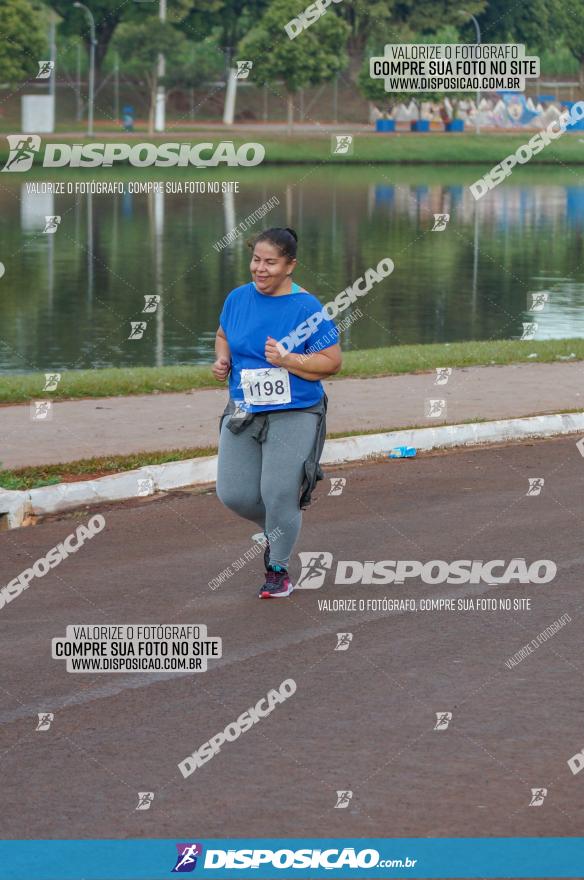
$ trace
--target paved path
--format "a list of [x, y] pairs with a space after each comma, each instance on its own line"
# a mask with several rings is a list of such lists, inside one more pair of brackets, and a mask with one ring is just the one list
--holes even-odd
[[[572, 775], [566, 761], [584, 746], [581, 686], [584, 665], [582, 516], [583, 461], [572, 439], [563, 438], [491, 448], [426, 454], [411, 460], [326, 469], [348, 480], [341, 496], [329, 496], [322, 482], [306, 515], [297, 551], [329, 551], [334, 557], [322, 588], [297, 592], [288, 600], [262, 602], [255, 598], [263, 562], [258, 556], [212, 591], [207, 583], [248, 550], [255, 528], [224, 509], [213, 493], [180, 493], [103, 508], [105, 529], [0, 610], [0, 735], [3, 755], [0, 799], [4, 838], [172, 838], [178, 841], [212, 837], [388, 837], [579, 836], [583, 820], [582, 777]], [[67, 674], [64, 662], [50, 659], [51, 639], [64, 636], [66, 624], [206, 623], [209, 634], [223, 638], [223, 658], [203, 673]], [[548, 584], [424, 584], [418, 577], [403, 584], [335, 585], [337, 560], [507, 560], [524, 556], [528, 563], [547, 558], [557, 563], [556, 577]], [[0, 535], [0, 584], [6, 584], [90, 517], [74, 515]], [[297, 693], [184, 780], [176, 765], [290, 676], [297, 683]], [[318, 600], [387, 598], [494, 599], [498, 610], [323, 611]], [[510, 669], [504, 662], [564, 614], [572, 620]], [[526, 496], [529, 475], [546, 478], [540, 496]], [[532, 787], [549, 790], [543, 807], [529, 808]], [[136, 812], [139, 790], [156, 794], [150, 810]], [[354, 792], [348, 809], [334, 809], [337, 789]], [[38, 712], [54, 712], [50, 730], [36, 732]], [[335, 651], [338, 631], [354, 633], [348, 651]], [[452, 712], [449, 728], [435, 732], [436, 712]], [[514, 600], [530, 599], [530, 609], [514, 610]], [[300, 564], [294, 555], [290, 571], [296, 579]], [[510, 600], [511, 610], [500, 609], [499, 599]]]
[[[371, 379], [341, 379], [324, 382], [330, 404], [327, 422], [328, 433], [397, 429], [403, 427], [459, 423], [466, 420], [516, 417], [584, 408], [584, 363], [567, 363], [455, 368], [446, 385], [434, 385], [435, 373], [409, 374]], [[0, 460], [5, 468], [72, 461], [97, 456], [216, 445], [219, 419], [227, 400], [226, 388], [211, 390], [60, 402], [54, 403], [51, 421], [31, 421], [29, 404], [0, 407]], [[424, 401], [433, 398], [446, 399], [446, 418], [425, 418]]]
[[[227, 128], [222, 122], [169, 121], [167, 130], [162, 133], [147, 133], [144, 129], [147, 124], [145, 120], [138, 119], [134, 123], [139, 130], [130, 133], [105, 127], [96, 131], [96, 136], [106, 136], [108, 140], [117, 139], [125, 141], [144, 141], [147, 136], [148, 142], [169, 141], [169, 135], [179, 130], [184, 136], [190, 133], [196, 135], [202, 131], [213, 131], [229, 135], [234, 133], [279, 134], [289, 138], [288, 123], [252, 122], [235, 122]], [[304, 135], [317, 135], [333, 131], [360, 131], [375, 134], [374, 125], [365, 123], [332, 123], [294, 122], [293, 136]], [[81, 133], [77, 131], [55, 133], [55, 138], [79, 138]], [[406, 133], [416, 135], [409, 129], [409, 123], [397, 124]]]

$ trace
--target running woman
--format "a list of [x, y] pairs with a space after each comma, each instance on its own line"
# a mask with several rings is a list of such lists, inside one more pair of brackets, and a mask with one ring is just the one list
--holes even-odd
[[[215, 341], [216, 360], [211, 371], [218, 381], [229, 379], [229, 401], [221, 418], [216, 493], [221, 502], [240, 516], [259, 525], [265, 536], [265, 581], [258, 593], [259, 598], [288, 597], [294, 589], [288, 573], [289, 560], [302, 525], [302, 510], [308, 505], [315, 482], [323, 477], [318, 464], [325, 438], [327, 398], [320, 381], [338, 372], [343, 361], [335, 323], [323, 315], [320, 301], [291, 280], [296, 265], [297, 235], [291, 228], [271, 228], [259, 234], [253, 243], [250, 268], [252, 281], [231, 291], [225, 300]], [[310, 317], [319, 316], [285, 344], [279, 345]]]

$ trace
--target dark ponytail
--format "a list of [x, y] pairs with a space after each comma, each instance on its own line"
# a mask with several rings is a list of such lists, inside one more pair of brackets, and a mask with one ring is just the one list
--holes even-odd
[[253, 249], [260, 241], [265, 241], [275, 246], [279, 251], [281, 256], [286, 257], [289, 261], [296, 258], [298, 236], [294, 229], [287, 227], [274, 227], [261, 232], [251, 241], [247, 244]]

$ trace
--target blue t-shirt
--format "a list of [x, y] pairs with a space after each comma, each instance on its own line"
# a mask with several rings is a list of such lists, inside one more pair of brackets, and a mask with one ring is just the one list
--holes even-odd
[[[315, 296], [300, 289], [298, 285], [293, 283], [291, 294], [272, 296], [260, 293], [254, 283], [250, 282], [231, 291], [225, 300], [220, 317], [220, 325], [227, 339], [230, 348], [232, 361], [229, 382], [230, 397], [250, 412], [261, 412], [309, 407], [317, 403], [323, 396], [324, 390], [320, 381], [306, 380], [289, 372], [291, 402], [284, 404], [252, 405], [244, 403], [244, 394], [241, 385], [241, 370], [265, 368], [271, 366], [264, 356], [266, 340], [269, 335], [278, 342], [289, 335], [310, 316], [321, 311], [323, 306]], [[289, 350], [295, 353], [319, 352], [337, 343], [340, 335], [333, 321], [325, 317], [309, 337]]]

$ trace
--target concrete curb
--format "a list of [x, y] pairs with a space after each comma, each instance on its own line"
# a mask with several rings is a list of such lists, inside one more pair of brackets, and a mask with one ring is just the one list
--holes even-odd
[[[88, 481], [61, 484], [24, 491], [0, 491], [0, 524], [12, 529], [22, 525], [27, 517], [47, 515], [97, 503], [144, 497], [168, 490], [194, 485], [211, 484], [216, 480], [217, 455], [144, 467], [135, 470]], [[339, 464], [386, 453], [393, 447], [407, 445], [423, 451], [531, 438], [541, 438], [584, 431], [584, 412], [578, 412], [465, 424], [410, 429], [378, 434], [363, 435], [326, 441], [321, 459], [322, 464]]]
[[485, 422], [410, 429], [380, 434], [364, 435], [327, 441], [324, 448], [320, 463], [331, 464], [364, 458], [369, 455], [382, 454], [397, 446], [405, 445], [412, 446], [421, 451], [428, 451], [435, 448], [447, 448], [558, 435], [584, 431], [584, 412], [553, 414]]
[[0, 489], [0, 526], [6, 525], [8, 529], [16, 528], [21, 526], [28, 515], [32, 512], [29, 492], [21, 491], [10, 491]]

